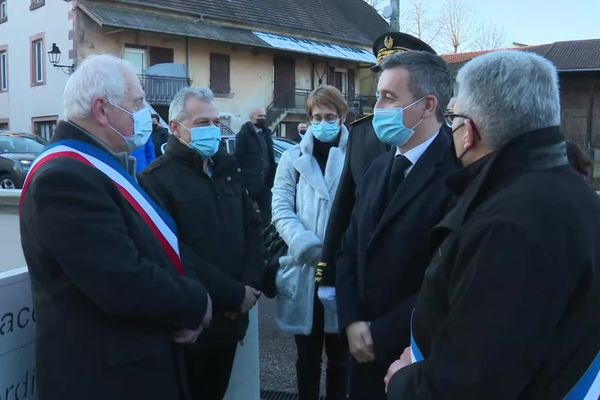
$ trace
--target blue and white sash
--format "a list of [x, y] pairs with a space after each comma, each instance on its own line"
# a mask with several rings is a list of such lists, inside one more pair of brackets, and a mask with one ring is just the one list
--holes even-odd
[[98, 170], [111, 179], [123, 196], [131, 206], [142, 218], [158, 239], [166, 254], [177, 270], [180, 275], [184, 275], [184, 268], [180, 256], [176, 225], [170, 215], [154, 202], [148, 194], [144, 191], [130, 174], [107, 152], [97, 147], [75, 140], [64, 140], [56, 143], [46, 148], [34, 161], [24, 183], [21, 196], [21, 206], [28, 188], [34, 175], [43, 165], [56, 159], [65, 158], [73, 159]]
[[[600, 350], [591, 365], [577, 383], [564, 398], [564, 400], [600, 400]], [[424, 361], [424, 357], [415, 339], [413, 326], [414, 310], [411, 319], [411, 343], [410, 348], [412, 363]]]

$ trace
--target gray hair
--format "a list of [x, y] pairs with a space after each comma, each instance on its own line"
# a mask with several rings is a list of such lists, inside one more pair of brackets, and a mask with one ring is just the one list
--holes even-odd
[[429, 95], [433, 95], [437, 98], [438, 102], [436, 113], [436, 117], [439, 122], [443, 121], [445, 111], [452, 95], [452, 79], [446, 62], [440, 57], [429, 52], [421, 51], [406, 51], [408, 52], [397, 53], [390, 56], [385, 59], [380, 66], [382, 71], [394, 68], [401, 67], [405, 69], [409, 72], [409, 88], [416, 99]]
[[169, 121], [183, 122], [187, 117], [186, 106], [188, 99], [195, 98], [203, 102], [210, 104], [214, 104], [214, 96], [212, 91], [208, 88], [186, 87], [177, 92], [170, 104], [169, 111]]
[[88, 117], [91, 112], [94, 99], [105, 98], [114, 104], [120, 104], [125, 97], [127, 88], [126, 77], [129, 72], [135, 78], [136, 74], [131, 64], [127, 61], [108, 54], [98, 54], [87, 57], [68, 79], [63, 92], [63, 103], [64, 113], [67, 119]]
[[516, 137], [526, 132], [544, 127], [560, 125], [560, 102], [557, 70], [550, 61], [538, 55], [522, 51], [499, 51], [480, 56], [469, 62], [460, 70], [457, 77], [458, 89], [457, 102], [460, 102], [460, 113], [472, 118], [481, 129], [484, 142], [493, 150], [498, 150]]

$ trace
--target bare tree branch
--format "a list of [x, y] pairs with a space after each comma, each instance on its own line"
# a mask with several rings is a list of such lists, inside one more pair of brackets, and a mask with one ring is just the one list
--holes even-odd
[[444, 0], [441, 17], [440, 19], [445, 39], [449, 43], [452, 50], [455, 53], [467, 47], [473, 39], [475, 32], [475, 23], [477, 12], [476, 13], [475, 3], [470, 0]]
[[479, 27], [478, 31], [477, 36], [474, 42], [474, 46], [475, 50], [487, 50], [501, 48], [506, 46], [506, 40], [504, 32], [501, 28], [492, 23], [488, 23]]

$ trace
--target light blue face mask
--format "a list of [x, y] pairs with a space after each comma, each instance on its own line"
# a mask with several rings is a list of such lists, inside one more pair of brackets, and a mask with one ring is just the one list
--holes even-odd
[[311, 122], [312, 132], [315, 138], [322, 142], [327, 143], [332, 143], [338, 138], [340, 130], [339, 119], [334, 122], [328, 122], [324, 120], [319, 123]]
[[196, 151], [204, 158], [211, 158], [216, 154], [219, 148], [221, 140], [221, 130], [218, 126], [214, 125], [190, 128], [180, 123], [184, 127], [190, 131], [191, 135], [191, 141], [188, 146]]
[[401, 147], [409, 141], [414, 134], [414, 129], [422, 122], [423, 118], [413, 127], [409, 128], [404, 125], [404, 110], [405, 110], [422, 100], [425, 96], [404, 107], [394, 108], [375, 108], [372, 124], [376, 134], [380, 141], [386, 144], [394, 146]]
[[132, 152], [145, 145], [149, 139], [152, 133], [152, 119], [150, 110], [146, 107], [134, 113], [132, 113], [125, 109], [109, 101], [109, 104], [128, 114], [133, 118], [134, 126], [134, 131], [133, 135], [129, 136], [124, 135], [109, 124], [107, 125], [124, 140], [130, 152]]

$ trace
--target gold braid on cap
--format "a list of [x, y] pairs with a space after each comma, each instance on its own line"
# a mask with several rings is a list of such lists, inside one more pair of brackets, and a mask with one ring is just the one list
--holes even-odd
[[377, 58], [377, 62], [378, 66], [386, 57], [396, 53], [408, 51], [409, 49], [402, 47], [394, 47], [394, 42], [393, 37], [387, 35], [384, 39], [384, 47], [378, 51]]
[[390, 49], [384, 48], [383, 48], [378, 51], [377, 58], [377, 65], [381, 64], [384, 59], [396, 53], [399, 53], [409, 51], [409, 49], [402, 47], [395, 47]]

